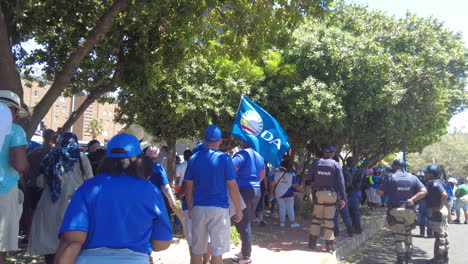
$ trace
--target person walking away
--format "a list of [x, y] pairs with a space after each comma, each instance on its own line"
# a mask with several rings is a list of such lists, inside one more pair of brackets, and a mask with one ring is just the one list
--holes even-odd
[[346, 195], [343, 175], [341, 165], [334, 160], [333, 159], [336, 150], [334, 146], [329, 143], [322, 148], [322, 156], [319, 160], [314, 161], [308, 171], [308, 180], [311, 184], [313, 189], [316, 194], [316, 198], [314, 202], [313, 219], [310, 227], [309, 246], [311, 249], [315, 248], [317, 239], [320, 234], [320, 231], [322, 224], [324, 229], [324, 237], [326, 241], [326, 248], [328, 252], [333, 252], [334, 250], [333, 218], [336, 211], [337, 202], [339, 201], [341, 210], [345, 205]]
[[[172, 192], [172, 190], [167, 177], [166, 171], [162, 165], [157, 162], [157, 158], [160, 154], [158, 155], [157, 146], [150, 146], [146, 151], [146, 155], [152, 159], [154, 166], [154, 170], [149, 180], [158, 188], [163, 192], [167, 200], [169, 206], [168, 211], [172, 210], [175, 210], [176, 207], [175, 198]], [[172, 213], [170, 211], [169, 216]]]
[[[457, 217], [455, 221], [453, 222], [458, 224], [461, 222], [460, 217], [460, 210], [463, 209], [465, 218], [464, 224], [468, 224], [468, 202], [465, 201], [468, 200], [468, 185], [466, 184], [464, 179], [463, 178], [459, 180], [460, 186], [459, 184], [455, 193], [456, 199], [455, 205], [456, 217]], [[466, 197], [463, 200], [462, 197]]]
[[60, 139], [56, 147], [52, 149], [42, 161], [40, 167], [42, 173], [37, 180], [37, 186], [44, 189], [39, 200], [33, 220], [32, 224], [30, 237], [27, 250], [30, 255], [45, 255], [45, 260], [47, 264], [53, 264], [56, 252], [59, 244], [59, 240], [57, 235], [65, 213], [71, 198], [80, 185], [88, 179], [92, 178], [93, 174], [91, 165], [85, 154], [80, 151], [78, 144], [78, 139], [74, 133], [66, 132]]
[[[340, 231], [339, 226], [339, 219], [338, 215], [339, 213], [346, 227], [348, 236], [351, 237], [353, 236], [353, 229], [352, 220], [351, 220], [347, 201], [345, 201], [345, 205], [344, 207], [340, 209], [336, 208], [336, 211], [333, 219], [334, 227], [334, 235], [335, 237], [339, 236]], [[348, 170], [344, 168], [342, 169], [344, 178], [346, 191], [347, 191], [351, 181], [351, 176]], [[338, 162], [339, 164], [339, 157], [335, 154], [334, 160]], [[349, 198], [348, 194], [347, 192], [347, 195]]]
[[356, 163], [353, 157], [348, 157], [346, 160], [346, 165], [343, 169], [343, 173], [349, 173], [349, 178], [350, 180], [347, 187], [348, 201], [349, 214], [351, 219], [354, 233], [359, 234], [362, 232], [361, 221], [360, 202], [362, 197], [361, 184], [362, 186], [363, 173], [362, 169], [356, 166]]
[[447, 186], [446, 190], [449, 196], [448, 197], [446, 202], [446, 206], [448, 210], [448, 223], [451, 224], [452, 224], [452, 218], [451, 216], [452, 210], [454, 206], [455, 194], [457, 181], [454, 177], [450, 177], [448, 180]]
[[[25, 176], [29, 168], [26, 151], [27, 145], [26, 135], [22, 127], [13, 123], [9, 134], [4, 137], [3, 145], [0, 151], [0, 245], [0, 264], [4, 264], [6, 260], [6, 252], [16, 250], [18, 247], [19, 223], [22, 212], [24, 197], [23, 193], [19, 190], [18, 185], [21, 176]], [[0, 103], [4, 104], [9, 108], [10, 116], [1, 121], [7, 124], [4, 129], [4, 132], [8, 131], [9, 120], [15, 122], [21, 111], [20, 100], [18, 95], [8, 90], [0, 90]], [[9, 113], [4, 111], [4, 115]]]
[[446, 191], [446, 184], [440, 178], [440, 172], [438, 167], [430, 164], [424, 172], [426, 177], [428, 194], [426, 200], [430, 215], [430, 223], [435, 236], [434, 251], [434, 258], [428, 261], [427, 263], [433, 263], [442, 264], [448, 263], [448, 252], [449, 248], [448, 235], [448, 228], [447, 219], [449, 213], [445, 204], [449, 195]]
[[292, 170], [289, 158], [284, 158], [281, 163], [279, 170], [274, 174], [270, 183], [270, 190], [272, 190], [272, 194], [276, 199], [278, 203], [279, 209], [280, 227], [285, 227], [285, 222], [286, 214], [288, 215], [290, 222], [290, 227], [294, 228], [301, 226], [295, 221], [294, 202], [294, 190], [302, 192], [301, 188], [298, 182], [297, 178]]
[[241, 257], [239, 254], [239, 258], [233, 260], [233, 263], [245, 264], [252, 263], [251, 259], [252, 243], [252, 237], [251, 222], [255, 215], [255, 211], [261, 195], [260, 183], [265, 177], [265, 163], [263, 158], [254, 149], [250, 147], [248, 143], [241, 141], [240, 144], [242, 150], [235, 154], [232, 160], [235, 169], [237, 173], [237, 183], [239, 187], [240, 193], [247, 207], [243, 211], [243, 218], [240, 222], [235, 224], [236, 228], [240, 235], [241, 241]]
[[207, 252], [208, 239], [211, 238], [211, 263], [216, 264], [222, 264], [222, 254], [226, 253], [230, 251], [230, 225], [228, 192], [235, 205], [236, 213], [233, 217], [234, 222], [239, 222], [243, 217], [238, 186], [236, 180], [236, 172], [230, 156], [223, 152], [218, 150], [223, 140], [221, 129], [215, 125], [209, 125], [205, 132], [204, 139], [205, 147], [200, 150], [191, 157], [188, 163], [184, 178], [184, 184], [185, 194], [188, 210], [188, 216], [192, 221], [192, 249], [191, 264], [198, 264], [202, 263], [202, 254]]
[[395, 159], [392, 163], [392, 167], [395, 172], [393, 175], [389, 176], [387, 180], [381, 185], [377, 191], [379, 195], [388, 194], [389, 199], [388, 202], [387, 221], [392, 232], [395, 244], [397, 256], [397, 260], [396, 264], [412, 263], [412, 249], [413, 251], [411, 230], [414, 225], [416, 216], [415, 207], [416, 203], [424, 197], [427, 193], [425, 186], [421, 183], [417, 177], [405, 171], [404, 170], [405, 163], [399, 159]]
[[153, 168], [144, 169], [145, 175], [140, 174], [143, 156], [138, 139], [133, 135], [122, 133], [113, 137], [107, 145], [106, 156], [98, 171], [98, 175], [88, 180], [78, 188], [73, 197], [66, 212], [59, 232], [60, 242], [55, 259], [57, 264], [95, 264], [99, 263], [112, 264], [150, 264], [150, 252], [164, 250], [169, 247], [172, 239], [172, 229], [160, 191], [146, 179]]
[[42, 188], [38, 187], [37, 182], [37, 178], [42, 174], [40, 165], [45, 156], [51, 151], [54, 146], [56, 139], [56, 134], [54, 130], [50, 129], [45, 129], [42, 134], [43, 141], [41, 145], [28, 153], [28, 160], [30, 165], [30, 169], [28, 175], [26, 179], [25, 194], [25, 204], [24, 208], [25, 210], [26, 232], [26, 242], [29, 236], [33, 218], [37, 205], [41, 197], [42, 192]]

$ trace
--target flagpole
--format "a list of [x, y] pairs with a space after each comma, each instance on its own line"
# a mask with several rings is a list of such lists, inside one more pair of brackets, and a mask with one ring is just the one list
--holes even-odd
[[[228, 143], [227, 150], [226, 152], [229, 154], [230, 154], [230, 147], [232, 140], [233, 136], [231, 134], [230, 139]], [[236, 111], [236, 116], [239, 111], [244, 95], [245, 94], [242, 94], [239, 102], [238, 107]], [[232, 133], [232, 130], [231, 131]]]

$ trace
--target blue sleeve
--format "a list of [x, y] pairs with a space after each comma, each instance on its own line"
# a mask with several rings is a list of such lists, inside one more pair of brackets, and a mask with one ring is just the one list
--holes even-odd
[[85, 198], [84, 192], [81, 186], [74, 194], [70, 203], [69, 204], [64, 216], [60, 230], [59, 235], [64, 232], [69, 231], [80, 231], [89, 232], [89, 216], [88, 207]]
[[293, 176], [292, 180], [292, 184], [297, 184], [298, 182], [298, 180], [296, 176]]
[[237, 174], [234, 167], [233, 160], [227, 155], [226, 154], [225, 165], [226, 163], [225, 170], [225, 177], [226, 181], [233, 180], [237, 178]]
[[156, 163], [154, 164], [154, 168], [151, 178], [150, 176], [150, 180], [155, 186], [159, 187], [169, 184], [166, 173], [164, 169], [160, 164]]
[[16, 124], [13, 124], [12, 129], [10, 136], [11, 136], [10, 147], [24, 146], [28, 145], [28, 143], [26, 139], [26, 135], [24, 129], [20, 126]]
[[168, 178], [166, 173], [164, 167], [160, 166], [161, 183], [160, 187], [161, 186], [169, 184]]
[[167, 213], [166, 209], [161, 193], [155, 188], [155, 190], [152, 202], [153, 202], [154, 209], [156, 213], [156, 217], [153, 220], [152, 232], [151, 237], [154, 240], [165, 241], [169, 241], [173, 239], [172, 226]]
[[234, 167], [241, 168], [245, 161], [245, 158], [242, 153], [245, 151], [241, 151], [241, 152], [236, 153], [232, 159], [232, 164], [233, 162]]
[[446, 192], [446, 190], [442, 184], [441, 184], [439, 180], [437, 183], [437, 188], [440, 192], [441, 193]]

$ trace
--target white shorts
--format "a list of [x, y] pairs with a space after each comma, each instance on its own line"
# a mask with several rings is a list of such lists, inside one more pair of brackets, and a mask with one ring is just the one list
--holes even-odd
[[368, 202], [373, 203], [380, 204], [382, 202], [381, 198], [377, 193], [377, 189], [371, 187], [366, 190], [367, 200]]
[[183, 215], [185, 227], [186, 233], [187, 244], [188, 242], [189, 247], [191, 247], [192, 243], [192, 221], [188, 216], [188, 210], [184, 210], [182, 211]]
[[468, 203], [462, 203], [460, 199], [458, 197], [455, 202], [455, 210], [459, 210], [463, 208], [463, 210], [468, 210]]
[[8, 193], [4, 194], [0, 194], [0, 252], [6, 252], [18, 249], [19, 222], [22, 212], [22, 205], [24, 201], [24, 196], [21, 190], [18, 189], [16, 184]]
[[210, 238], [211, 240], [211, 252], [213, 256], [219, 256], [230, 251], [230, 220], [228, 208], [197, 206], [193, 208], [192, 215], [192, 244], [191, 242], [192, 253], [196, 255], [200, 255], [207, 252], [207, 245]]

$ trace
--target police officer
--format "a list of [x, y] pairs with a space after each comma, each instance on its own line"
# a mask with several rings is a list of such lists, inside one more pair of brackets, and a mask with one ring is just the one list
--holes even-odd
[[428, 194], [426, 198], [427, 207], [429, 208], [430, 222], [435, 238], [434, 249], [434, 258], [428, 261], [428, 263], [448, 263], [448, 251], [449, 247], [448, 238], [448, 226], [447, 222], [448, 214], [449, 213], [445, 205], [448, 195], [445, 183], [440, 179], [440, 170], [436, 165], [431, 165], [424, 171], [426, 177]]
[[346, 160], [346, 165], [343, 169], [343, 175], [349, 175], [349, 180], [347, 182], [348, 206], [353, 228], [354, 229], [354, 233], [359, 234], [362, 232], [361, 221], [360, 207], [359, 207], [362, 195], [361, 186], [363, 177], [363, 172], [361, 168], [357, 167], [355, 161], [353, 157], [348, 157]]
[[335, 214], [337, 201], [340, 201], [340, 209], [345, 206], [346, 195], [343, 175], [341, 165], [333, 159], [336, 150], [333, 145], [327, 144], [322, 149], [323, 157], [313, 162], [308, 172], [309, 180], [316, 195], [316, 199], [314, 199], [313, 219], [310, 227], [309, 248], [313, 249], [316, 245], [316, 241], [320, 233], [322, 223], [324, 227], [324, 237], [326, 241], [326, 248], [328, 252], [334, 252], [334, 247], [333, 218]]
[[415, 204], [427, 194], [427, 190], [417, 177], [404, 171], [404, 162], [399, 159], [395, 159], [392, 164], [392, 167], [395, 173], [387, 178], [379, 187], [377, 191], [379, 195], [388, 194], [388, 203], [387, 220], [393, 235], [395, 243], [397, 255], [397, 264], [411, 263], [412, 259], [412, 241], [411, 230], [414, 226], [416, 216], [415, 207], [414, 209]]

